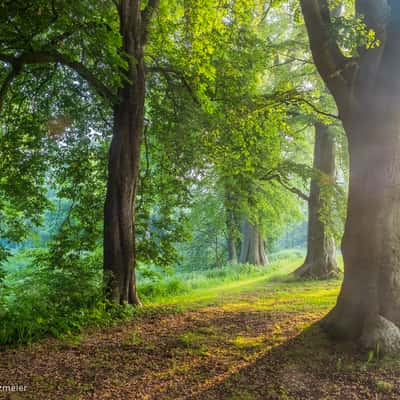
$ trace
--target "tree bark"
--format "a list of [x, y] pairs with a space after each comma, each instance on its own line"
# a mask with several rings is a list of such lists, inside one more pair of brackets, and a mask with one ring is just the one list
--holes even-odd
[[[320, 213], [324, 205], [320, 197], [320, 185], [321, 175], [311, 178], [310, 193], [308, 204], [308, 229], [307, 254], [303, 265], [294, 272], [294, 275], [300, 278], [327, 279], [336, 276], [340, 274], [336, 259], [336, 248], [334, 239], [327, 232], [324, 223], [320, 221]], [[323, 178], [333, 183], [335, 179], [335, 144], [333, 139], [329, 133], [329, 127], [319, 122], [315, 124], [315, 134], [314, 155], [313, 168], [323, 174]]]
[[[135, 104], [136, 97], [131, 88], [127, 87], [123, 90], [124, 100], [114, 109], [114, 129], [109, 158], [109, 171], [104, 212], [104, 269], [108, 294], [112, 300], [121, 303], [139, 304], [135, 282], [135, 241], [134, 230], [135, 214], [134, 210], [135, 204], [136, 185], [139, 169], [141, 126], [140, 122], [135, 117], [138, 113], [139, 104]], [[135, 103], [131, 99], [135, 97]]]
[[246, 219], [244, 219], [242, 227], [242, 241], [240, 255], [240, 263], [256, 265], [263, 266], [268, 264], [268, 260], [266, 254], [264, 241], [258, 229], [251, 223]]
[[400, 142], [399, 131], [400, 117], [387, 115], [383, 118], [371, 118], [357, 119], [353, 125], [347, 128], [351, 133], [349, 142], [350, 158], [350, 173], [348, 211], [345, 232], [342, 242], [342, 250], [345, 267], [344, 281], [336, 306], [324, 321], [324, 325], [334, 337], [356, 339], [361, 338], [361, 342], [368, 347], [374, 347], [379, 343], [383, 350], [392, 352], [400, 350], [400, 270]]
[[235, 208], [237, 207], [237, 202], [235, 197], [231, 191], [225, 186], [225, 200], [226, 224], [226, 228], [227, 232], [226, 236], [228, 255], [228, 263], [232, 264], [236, 264], [238, 262], [237, 247], [237, 237], [236, 233], [237, 227], [237, 212]]
[[144, 59], [144, 49], [147, 37], [147, 24], [156, 2], [151, 0], [148, 7], [142, 12], [140, 8], [141, 0], [121, 0], [119, 5], [120, 29], [123, 40], [123, 50], [128, 63], [128, 70], [122, 72], [127, 76], [118, 93], [119, 101], [114, 107], [114, 118], [113, 135], [109, 155], [107, 190], [104, 211], [104, 271], [105, 281], [108, 297], [113, 301], [121, 303], [140, 304], [136, 289], [135, 270], [135, 203], [140, 156], [141, 140], [144, 122], [145, 86], [146, 81]]
[[400, 352], [400, 174], [400, 78], [398, 72], [400, 65], [400, 6], [398, 0], [370, 0], [356, 1], [356, 11], [363, 13], [368, 28], [375, 30], [380, 45], [372, 49], [360, 49], [358, 59], [350, 59], [341, 54], [339, 47], [329, 34], [331, 26], [328, 4], [325, 0], [314, 1], [300, 0], [309, 36], [314, 60], [321, 75], [336, 101], [349, 143], [350, 168], [348, 210], [342, 246], [344, 261], [344, 280], [336, 306], [323, 321], [323, 325], [333, 337], [357, 341], [367, 347], [390, 353]]
[[227, 240], [228, 258], [228, 263], [231, 264], [237, 264], [238, 260], [237, 253], [236, 245], [236, 241], [234, 237], [232, 236], [228, 236]]

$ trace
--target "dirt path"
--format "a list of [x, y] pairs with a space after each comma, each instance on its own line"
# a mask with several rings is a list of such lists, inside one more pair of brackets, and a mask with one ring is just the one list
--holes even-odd
[[343, 348], [333, 347], [315, 327], [302, 333], [303, 327], [311, 324], [322, 316], [323, 312], [261, 309], [253, 306], [248, 295], [243, 295], [242, 307], [227, 307], [222, 304], [178, 312], [151, 312], [133, 321], [88, 336], [76, 344], [50, 340], [27, 347], [0, 353], [0, 384], [22, 384], [27, 386], [27, 392], [8, 395], [0, 392], [0, 398], [49, 400], [64, 399], [124, 399], [209, 400], [294, 399], [400, 399], [400, 368], [398, 362], [386, 363], [384, 367], [366, 361], [368, 354], [347, 353]]

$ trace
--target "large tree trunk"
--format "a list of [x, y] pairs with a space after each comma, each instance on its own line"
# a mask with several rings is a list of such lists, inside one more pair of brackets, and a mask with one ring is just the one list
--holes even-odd
[[[125, 99], [122, 103], [116, 107], [114, 117], [114, 132], [110, 150], [108, 182], [104, 214], [104, 269], [107, 281], [107, 287], [111, 299], [123, 303], [138, 304], [139, 302], [136, 291], [135, 278], [135, 267], [134, 206], [139, 165], [141, 127], [137, 125], [137, 121], [132, 121], [136, 113], [127, 110], [134, 110], [134, 104]], [[131, 90], [128, 86], [125, 90], [128, 96]]]
[[[320, 197], [320, 184], [321, 176], [316, 176], [311, 179], [310, 190], [310, 195], [308, 205], [308, 232], [307, 253], [306, 258], [302, 266], [297, 269], [294, 273], [297, 277], [304, 278], [326, 279], [336, 276], [340, 273], [336, 259], [336, 248], [334, 239], [327, 232], [324, 223], [320, 221], [320, 213], [324, 205]], [[335, 179], [335, 145], [333, 137], [329, 134], [329, 127], [321, 123], [315, 123], [315, 130], [314, 158], [313, 165], [314, 169], [322, 173], [324, 179], [328, 179], [333, 183]]]
[[121, 0], [119, 9], [120, 17], [121, 35], [123, 39], [123, 51], [127, 56], [128, 70], [123, 72], [128, 76], [118, 94], [120, 101], [114, 108], [114, 121], [113, 134], [109, 156], [107, 192], [104, 210], [104, 271], [108, 295], [111, 300], [121, 303], [140, 304], [136, 290], [135, 273], [135, 202], [137, 181], [139, 172], [139, 167], [141, 140], [144, 122], [145, 82], [144, 49], [146, 37], [143, 15], [140, 9], [140, 0], [129, 1]]
[[339, 107], [349, 143], [350, 169], [348, 212], [342, 246], [345, 269], [344, 280], [336, 306], [324, 321], [325, 327], [333, 336], [358, 340], [368, 348], [378, 348], [383, 352], [395, 353], [400, 351], [400, 173], [400, 80], [398, 76], [398, 69], [400, 62], [400, 50], [399, 7], [387, 28], [384, 50], [377, 71], [370, 63], [368, 67], [375, 71], [374, 84], [365, 76], [355, 89], [356, 97], [355, 105], [350, 110], [341, 103]]
[[368, 29], [373, 29], [381, 45], [372, 48], [359, 50], [359, 58], [350, 59], [344, 56], [331, 34], [332, 24], [326, 2], [322, 0], [316, 1], [300, 0], [309, 35], [311, 48], [317, 68], [336, 101], [349, 143], [350, 167], [348, 210], [342, 246], [344, 261], [344, 280], [336, 306], [323, 321], [324, 328], [335, 337], [359, 341], [368, 348], [378, 348], [384, 352], [400, 352], [400, 139], [400, 78], [398, 72], [400, 65], [400, 5], [398, 0], [356, 0], [356, 12], [363, 14]]
[[251, 223], [246, 219], [245, 219], [242, 226], [242, 237], [240, 257], [240, 263], [246, 264], [258, 265], [263, 266], [268, 264], [268, 261], [265, 249], [264, 241], [258, 229]]
[[398, 115], [380, 115], [370, 112], [376, 117], [359, 119], [346, 128], [349, 133], [350, 169], [348, 212], [342, 246], [345, 269], [344, 281], [336, 306], [328, 316], [324, 322], [330, 333], [336, 337], [355, 339], [361, 338], [362, 343], [368, 347], [374, 347], [379, 343], [383, 350], [392, 352], [400, 349], [400, 269], [400, 119]]

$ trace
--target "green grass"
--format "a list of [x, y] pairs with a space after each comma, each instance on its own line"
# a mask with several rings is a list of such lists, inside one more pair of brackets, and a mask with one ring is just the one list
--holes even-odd
[[[303, 259], [293, 258], [288, 260], [279, 260], [266, 267], [253, 267], [247, 266], [247, 271], [237, 272], [245, 266], [232, 266], [233, 272], [222, 277], [216, 277], [208, 278], [203, 275], [189, 277], [181, 276], [182, 284], [181, 291], [169, 294], [156, 295], [149, 299], [144, 298], [144, 304], [148, 307], [158, 307], [162, 305], [179, 305], [184, 308], [196, 306], [221, 305], [225, 308], [240, 309], [250, 308], [254, 309], [271, 310], [312, 311], [325, 309], [334, 304], [337, 296], [340, 283], [340, 280], [318, 281], [304, 281], [294, 280], [290, 275], [301, 263]], [[245, 301], [242, 295], [239, 301], [239, 295], [258, 292], [258, 296], [250, 296]]]
[[[179, 274], [170, 281], [153, 282], [143, 286], [139, 284], [139, 291], [145, 305], [176, 304], [185, 304], [189, 305], [192, 303], [215, 301], [219, 298], [225, 298], [224, 294], [239, 294], [248, 290], [254, 290], [261, 289], [265, 285], [266, 281], [282, 281], [301, 263], [301, 259], [296, 258], [292, 258], [288, 260], [278, 260], [265, 267], [259, 267], [248, 265], [236, 265], [228, 266], [215, 270], [207, 270], [199, 273]], [[172, 290], [167, 290], [168, 285], [172, 285]]]
[[[83, 268], [75, 271], [49, 270], [35, 267], [16, 268], [8, 274], [0, 293], [0, 315], [2, 322], [0, 333], [0, 344], [6, 345], [31, 342], [50, 335], [60, 337], [78, 334], [89, 326], [97, 325], [98, 327], [110, 324], [114, 321], [145, 313], [178, 313], [187, 309], [208, 306], [218, 306], [226, 310], [271, 310], [308, 311], [313, 312], [327, 309], [334, 304], [338, 291], [340, 281], [297, 281], [290, 275], [301, 263], [303, 259], [298, 252], [286, 252], [283, 259], [281, 254], [267, 266], [260, 267], [248, 265], [230, 265], [220, 268], [188, 273], [177, 273], [171, 277], [160, 276], [155, 280], [141, 280], [138, 287], [140, 297], [145, 307], [140, 310], [108, 308], [102, 300], [101, 282], [101, 274], [97, 269]], [[21, 265], [22, 259], [17, 258], [14, 263]], [[131, 342], [138, 341], [136, 337]]]

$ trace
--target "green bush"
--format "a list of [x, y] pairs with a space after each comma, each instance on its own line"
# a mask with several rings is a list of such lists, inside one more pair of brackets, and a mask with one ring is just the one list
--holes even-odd
[[85, 257], [72, 269], [59, 269], [37, 264], [7, 274], [0, 287], [0, 345], [28, 343], [48, 335], [59, 337], [78, 333], [85, 327], [89, 325], [105, 325], [116, 319], [123, 318], [130, 314], [131, 309], [109, 304], [104, 300], [101, 270], [91, 257]]
[[190, 289], [185, 285], [183, 281], [178, 278], [171, 279], [161, 280], [148, 282], [138, 285], [139, 297], [145, 300], [150, 300], [156, 298], [163, 297], [172, 296], [184, 293]]

